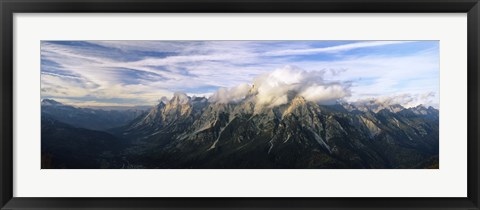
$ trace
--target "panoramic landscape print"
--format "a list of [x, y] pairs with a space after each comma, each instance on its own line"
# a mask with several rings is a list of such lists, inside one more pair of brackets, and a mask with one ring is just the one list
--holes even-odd
[[439, 169], [439, 41], [135, 41], [41, 41], [41, 169]]

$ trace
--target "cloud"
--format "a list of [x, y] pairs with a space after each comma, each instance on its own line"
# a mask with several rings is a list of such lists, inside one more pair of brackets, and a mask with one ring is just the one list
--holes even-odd
[[241, 85], [231, 88], [219, 88], [211, 97], [210, 95], [209, 101], [220, 103], [236, 103], [241, 101], [246, 98], [252, 87], [253, 86], [251, 86], [247, 84], [241, 84]]
[[302, 96], [307, 100], [322, 104], [331, 104], [349, 95], [348, 85], [337, 82], [326, 82], [323, 78], [324, 71], [318, 71], [308, 72], [293, 66], [287, 66], [273, 71], [267, 74], [264, 74], [254, 79], [253, 86], [245, 84], [232, 88], [221, 88], [213, 94], [210, 100], [221, 103], [236, 103], [246, 98], [252, 93], [257, 107], [271, 107], [285, 104], [296, 96]]
[[113, 48], [128, 52], [129, 51], [141, 51], [145, 52], [154, 51], [170, 53], [179, 53], [190, 47], [193, 43], [189, 45], [184, 45], [186, 44], [176, 41], [143, 41], [139, 40], [121, 41], [116, 41], [111, 40], [107, 41], [87, 41], [93, 44], [98, 45], [109, 48]]
[[308, 72], [293, 66], [286, 66], [270, 73], [261, 76], [255, 79], [254, 85], [257, 93], [256, 100], [257, 105], [275, 106], [287, 103], [289, 98], [291, 98], [297, 95], [302, 96], [307, 100], [313, 101], [322, 104], [329, 104], [348, 95], [348, 87], [338, 82], [327, 82], [323, 79], [324, 71], [314, 71]]
[[346, 51], [360, 48], [364, 48], [382, 46], [386, 45], [399, 44], [408, 43], [408, 41], [369, 41], [367, 42], [360, 42], [354, 43], [335, 46], [330, 47], [316, 48], [302, 49], [288, 50], [284, 50], [268, 52], [267, 52], [262, 55], [269, 56], [277, 56], [298, 55], [303, 55], [321, 53], [330, 53], [335, 52]]
[[436, 100], [436, 96], [435, 92], [425, 92], [418, 94], [404, 93], [386, 96], [382, 96], [366, 98], [360, 99], [353, 102], [354, 104], [361, 105], [365, 105], [373, 103], [382, 105], [386, 106], [399, 104], [406, 108], [415, 107], [419, 105], [427, 106], [431, 106], [437, 108], [438, 108], [438, 101]]
[[340, 99], [342, 99], [350, 94], [348, 89], [343, 85], [337, 84], [329, 84], [327, 85], [316, 85], [305, 88], [300, 94], [302, 96], [307, 100], [312, 101], [314, 101], [321, 104], [332, 104], [336, 102]]
[[[302, 84], [301, 83], [305, 78], [305, 72], [291, 66], [286, 66], [285, 68], [279, 69], [267, 74], [261, 76], [255, 79], [254, 86], [257, 93], [256, 98], [256, 105], [264, 105], [275, 106], [287, 103], [289, 91], [298, 91], [298, 90]], [[318, 74], [322, 74], [321, 72], [317, 73]]]

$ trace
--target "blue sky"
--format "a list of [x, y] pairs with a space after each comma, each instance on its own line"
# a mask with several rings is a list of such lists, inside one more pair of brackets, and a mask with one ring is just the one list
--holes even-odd
[[[41, 68], [42, 98], [52, 98], [65, 103], [80, 106], [114, 106], [153, 105], [163, 96], [168, 98], [178, 91], [197, 96], [210, 96], [220, 88], [231, 89], [243, 84], [251, 84], [263, 76], [287, 69], [291, 73], [275, 75], [292, 76], [291, 72], [300, 71], [304, 77], [309, 77], [308, 84], [318, 85], [322, 83], [322, 88], [302, 88], [308, 90], [325, 91], [330, 84], [340, 84], [342, 94], [335, 92], [324, 92], [322, 97], [326, 94], [336, 94], [335, 99], [351, 102], [374, 98], [410, 106], [421, 104], [438, 107], [439, 89], [439, 41], [434, 41], [41, 41]], [[296, 82], [308, 83], [303, 79]]]

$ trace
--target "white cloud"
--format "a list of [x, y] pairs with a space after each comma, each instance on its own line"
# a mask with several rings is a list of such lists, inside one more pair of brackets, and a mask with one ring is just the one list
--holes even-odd
[[246, 84], [241, 84], [241, 85], [231, 88], [220, 88], [210, 96], [209, 101], [220, 103], [235, 103], [239, 102], [244, 99], [245, 99], [252, 87], [250, 85]]
[[320, 104], [328, 104], [336, 100], [346, 96], [348, 91], [345, 86], [343, 86], [336, 82], [327, 82], [323, 79], [324, 71], [314, 71], [308, 72], [292, 66], [287, 66], [285, 67], [274, 71], [268, 74], [260, 76], [255, 80], [254, 85], [257, 92], [256, 99], [257, 105], [275, 106], [287, 103], [289, 98], [299, 95], [310, 101], [314, 101]]
[[304, 49], [286, 50], [273, 51], [264, 53], [263, 55], [270, 56], [276, 56], [297, 55], [302, 55], [320, 53], [329, 53], [342, 51], [346, 51], [354, 49], [372, 47], [382, 46], [386, 45], [399, 44], [407, 43], [407, 41], [368, 41], [366, 42], [358, 42], [354, 43], [335, 46], [329, 47]]
[[277, 69], [267, 74], [262, 75], [256, 78], [252, 87], [246, 84], [241, 85], [230, 89], [222, 88], [215, 92], [211, 98], [214, 101], [222, 103], [237, 102], [247, 97], [249, 93], [254, 93], [255, 102], [257, 107], [262, 107], [266, 106], [271, 107], [284, 104], [297, 95], [303, 97], [307, 100], [316, 102], [320, 104], [330, 104], [348, 95], [347, 87], [338, 82], [326, 82], [323, 78], [323, 72], [320, 71], [308, 72], [292, 66], [286, 66], [283, 68]]
[[157, 42], [147, 41], [132, 40], [128, 41], [116, 41], [110, 40], [108, 41], [87, 41], [90, 43], [110, 48], [118, 49], [124, 51], [155, 51], [169, 53], [179, 53], [185, 50], [185, 48], [189, 48], [191, 46], [184, 46], [186, 45], [179, 42], [169, 41], [161, 41]]
[[316, 85], [308, 87], [299, 94], [304, 97], [306, 100], [313, 101], [324, 104], [332, 104], [345, 97], [349, 95], [348, 91], [347, 90], [344, 86], [337, 84], [332, 84], [328, 85]]
[[83, 83], [78, 80], [67, 77], [60, 77], [55, 75], [47, 74], [42, 74], [41, 77], [42, 82], [41, 83], [41, 90], [42, 96], [51, 97], [82, 97], [86, 96], [91, 93], [91, 89], [85, 87]]
[[438, 102], [436, 99], [436, 94], [433, 92], [423, 92], [425, 93], [414, 94], [408, 93], [394, 94], [394, 95], [365, 98], [354, 101], [355, 104], [368, 104], [372, 102], [383, 105], [393, 105], [398, 104], [404, 107], [408, 108], [415, 107], [419, 105], [427, 106], [431, 106], [437, 108], [438, 108]]

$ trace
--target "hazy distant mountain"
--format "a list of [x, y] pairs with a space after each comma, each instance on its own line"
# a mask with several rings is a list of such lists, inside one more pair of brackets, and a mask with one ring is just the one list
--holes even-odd
[[150, 110], [152, 106], [148, 106], [144, 105], [146, 106], [83, 106], [82, 108], [94, 109], [99, 110], [104, 110], [108, 111], [115, 110], [119, 111], [132, 110], [139, 110], [143, 111]]
[[85, 108], [80, 108], [67, 105], [61, 103], [51, 99], [43, 99], [41, 103], [41, 110], [42, 116], [46, 116], [71, 125], [75, 127], [87, 128], [94, 130], [105, 130], [125, 125], [137, 117], [144, 113], [147, 108], [143, 107], [136, 107], [129, 109], [118, 110]]

